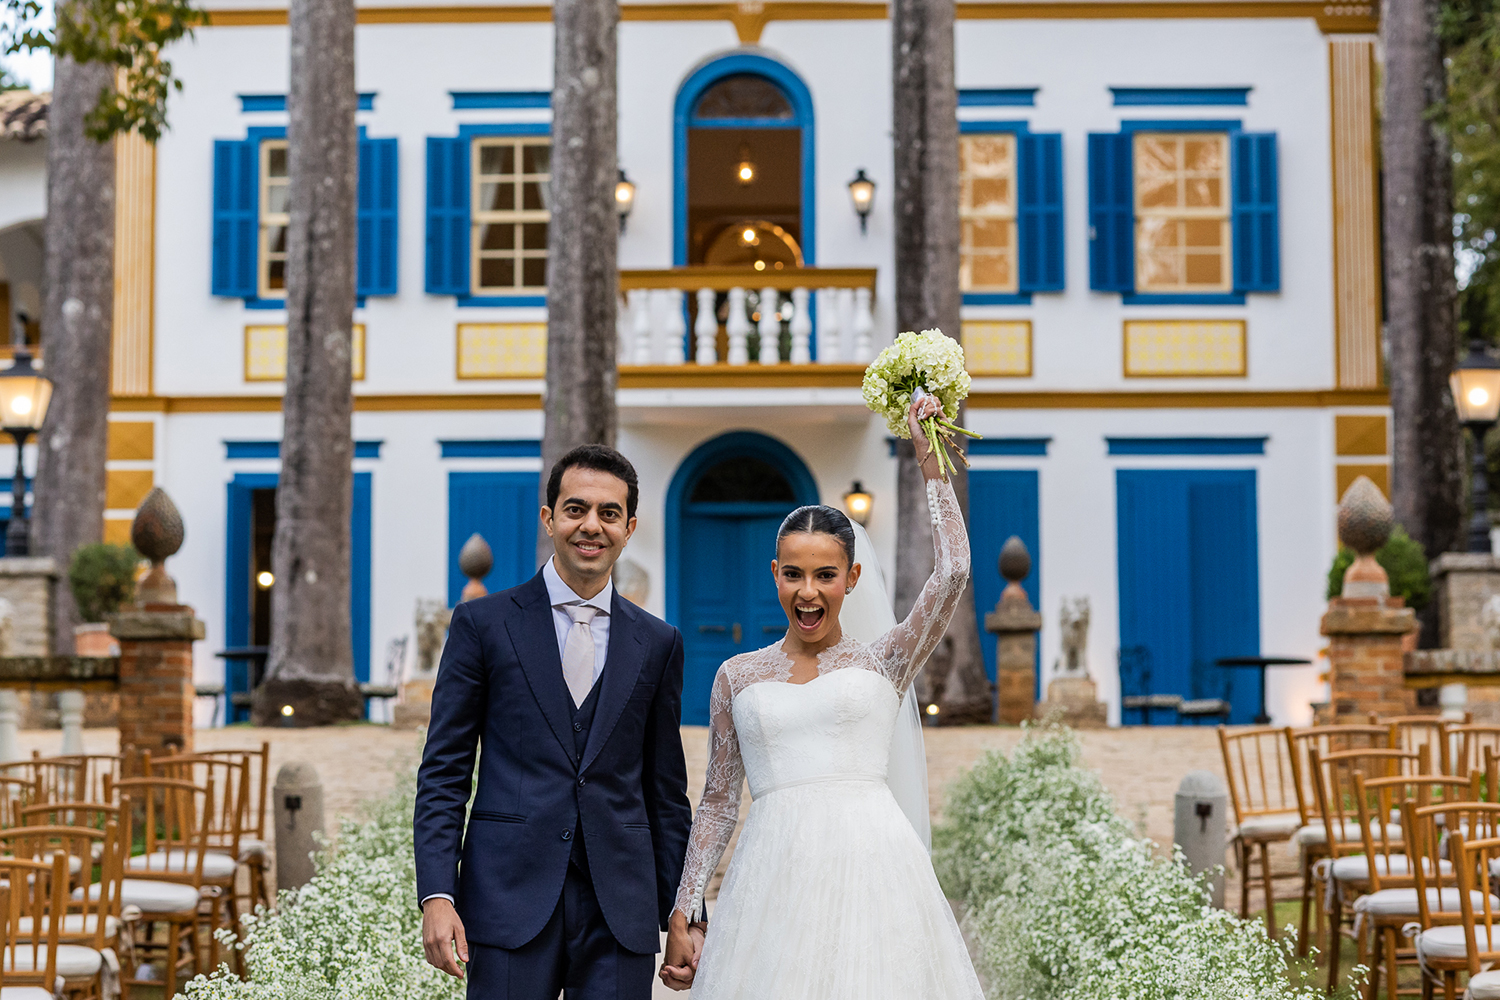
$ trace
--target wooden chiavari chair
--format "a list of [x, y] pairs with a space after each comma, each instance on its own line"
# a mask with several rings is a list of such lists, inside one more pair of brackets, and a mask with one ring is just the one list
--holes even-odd
[[266, 833], [269, 797], [269, 770], [270, 742], [263, 741], [259, 750], [231, 750], [195, 751], [195, 757], [241, 762], [246, 765], [245, 779], [248, 792], [246, 811], [242, 818], [238, 860], [248, 875], [248, 893], [245, 902], [246, 912], [258, 904], [269, 906], [273, 903], [267, 875], [269, 866], [269, 844]]
[[[123, 759], [120, 755], [102, 754], [78, 754], [47, 757], [34, 756], [34, 764], [71, 769], [71, 788], [66, 790], [64, 801], [86, 801], [106, 804], [111, 802], [111, 781], [122, 776]], [[65, 791], [59, 788], [60, 795]]]
[[[1340, 889], [1359, 893], [1354, 902], [1359, 963], [1370, 967], [1369, 994], [1371, 1000], [1378, 995], [1381, 975], [1384, 970], [1389, 1000], [1397, 999], [1398, 962], [1416, 958], [1411, 950], [1398, 948], [1398, 934], [1405, 925], [1421, 917], [1416, 877], [1423, 855], [1408, 838], [1409, 826], [1402, 820], [1408, 807], [1448, 806], [1477, 800], [1480, 778], [1477, 772], [1467, 779], [1447, 776], [1402, 776], [1366, 779], [1362, 772], [1354, 771], [1354, 794], [1365, 851], [1363, 856], [1348, 856], [1334, 860], [1332, 876]], [[1425, 746], [1418, 754], [1424, 756], [1431, 748]], [[1459, 813], [1452, 812], [1453, 822], [1459, 822]]]
[[36, 782], [17, 777], [0, 777], [0, 828], [21, 825], [20, 811], [32, 805], [36, 795]]
[[[1486, 904], [1474, 878], [1465, 879], [1460, 875], [1450, 831], [1473, 841], [1500, 836], [1500, 802], [1472, 802], [1451, 805], [1405, 806], [1404, 828], [1410, 831], [1411, 853], [1422, 861], [1414, 870], [1418, 892], [1420, 932], [1414, 942], [1422, 963], [1425, 983], [1435, 974], [1448, 981], [1445, 988], [1451, 997], [1456, 986], [1456, 974], [1467, 969], [1463, 925], [1463, 896], [1474, 910], [1482, 910]], [[1500, 904], [1500, 899], [1491, 898], [1490, 905]]]
[[1451, 748], [1450, 767], [1467, 771], [1484, 768], [1484, 754], [1486, 750], [1500, 753], [1500, 725], [1477, 724], [1447, 725], [1447, 742]]
[[[1304, 824], [1295, 771], [1291, 761], [1292, 748], [1283, 728], [1264, 726], [1230, 732], [1220, 725], [1218, 733], [1236, 826], [1232, 844], [1241, 882], [1240, 917], [1248, 917], [1252, 864], [1258, 863], [1260, 880], [1266, 902], [1267, 933], [1276, 936], [1274, 879], [1269, 850], [1271, 844], [1290, 842], [1296, 831]], [[1289, 876], [1300, 877], [1300, 871]]]
[[1454, 723], [1437, 715], [1406, 715], [1381, 717], [1372, 713], [1370, 723], [1387, 727], [1390, 731], [1389, 747], [1415, 753], [1424, 745], [1430, 748], [1431, 760], [1436, 773], [1466, 777], [1476, 769], [1477, 765], [1460, 770], [1454, 770], [1455, 764], [1451, 750], [1451, 741], [1446, 738], [1446, 729]]
[[80, 766], [71, 760], [56, 760], [37, 757], [0, 764], [0, 778], [12, 778], [19, 779], [33, 786], [33, 802], [56, 800], [71, 800], [75, 798], [73, 790], [78, 786]]
[[[9, 890], [5, 918], [4, 950], [0, 957], [4, 979], [15, 985], [40, 986], [51, 997], [56, 979], [61, 978], [70, 997], [97, 1000], [101, 995], [102, 956], [99, 950], [82, 945], [61, 943], [61, 922], [51, 918], [55, 914], [65, 913], [67, 907], [68, 857], [58, 852], [46, 861], [0, 856], [0, 881]], [[41, 933], [21, 935], [21, 927], [46, 929]]]

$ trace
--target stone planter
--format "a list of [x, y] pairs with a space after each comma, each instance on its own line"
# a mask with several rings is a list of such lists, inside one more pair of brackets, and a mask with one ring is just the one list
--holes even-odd
[[75, 655], [82, 657], [111, 657], [120, 655], [119, 645], [109, 631], [109, 623], [85, 623], [75, 626]]

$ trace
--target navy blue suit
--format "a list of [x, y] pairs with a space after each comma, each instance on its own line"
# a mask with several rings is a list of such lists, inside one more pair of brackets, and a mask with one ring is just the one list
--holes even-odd
[[[546, 584], [540, 573], [524, 585], [461, 604], [455, 609], [437, 678], [414, 812], [418, 900], [439, 892], [453, 895], [471, 948], [469, 997], [554, 1000], [564, 984], [572, 997], [649, 996], [654, 953], [675, 901], [691, 820], [680, 731], [683, 647], [679, 631], [614, 594], [606, 665], [587, 702], [575, 708], [565, 682]], [[630, 961], [629, 987], [608, 988], [585, 967], [614, 948]], [[487, 968], [503, 983], [482, 983]], [[465, 830], [465, 806], [473, 789], [473, 804]], [[472, 784], [476, 753], [480, 761], [477, 788]], [[613, 983], [614, 968], [599, 971]]]

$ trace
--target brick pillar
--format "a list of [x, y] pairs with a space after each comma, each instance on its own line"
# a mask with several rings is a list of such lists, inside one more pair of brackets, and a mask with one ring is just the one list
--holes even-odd
[[1369, 711], [1384, 715], [1414, 714], [1417, 710], [1414, 692], [1404, 686], [1403, 637], [1419, 628], [1414, 612], [1398, 598], [1360, 597], [1333, 598], [1321, 623], [1321, 633], [1329, 637], [1330, 681], [1330, 709], [1334, 722], [1364, 722]]
[[1018, 725], [1032, 718], [1035, 705], [1037, 632], [1042, 624], [1042, 615], [1033, 609], [1025, 592], [1019, 585], [1013, 583], [1005, 589], [994, 611], [987, 614], [984, 623], [986, 631], [996, 634], [997, 655], [998, 721], [1003, 724]]
[[119, 671], [119, 736], [126, 774], [139, 774], [141, 751], [159, 755], [172, 751], [191, 752], [193, 748], [193, 642], [206, 636], [204, 624], [188, 606], [154, 604], [123, 611], [111, 620], [111, 633], [119, 642], [121, 648]]

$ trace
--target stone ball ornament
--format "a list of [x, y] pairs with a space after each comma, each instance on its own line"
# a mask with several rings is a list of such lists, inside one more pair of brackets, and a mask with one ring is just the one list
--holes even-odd
[[458, 561], [461, 572], [470, 579], [479, 579], [485, 577], [493, 567], [494, 561], [492, 549], [482, 535], [476, 532], [469, 537], [460, 550]]
[[1029, 574], [1032, 563], [1031, 556], [1024, 542], [1015, 534], [1007, 539], [1002, 548], [998, 560], [998, 566], [1001, 576], [1010, 583], [1019, 583]]
[[151, 562], [151, 568], [138, 586], [136, 602], [140, 605], [177, 605], [176, 583], [166, 572], [163, 564], [166, 559], [180, 550], [185, 537], [185, 528], [181, 513], [165, 491], [158, 486], [151, 490], [138, 508], [130, 530], [133, 547]]
[[1381, 548], [1389, 538], [1395, 524], [1393, 509], [1379, 488], [1368, 477], [1361, 475], [1346, 490], [1338, 508], [1337, 525], [1340, 541], [1361, 556], [1373, 553]]

